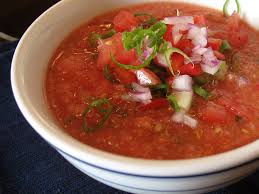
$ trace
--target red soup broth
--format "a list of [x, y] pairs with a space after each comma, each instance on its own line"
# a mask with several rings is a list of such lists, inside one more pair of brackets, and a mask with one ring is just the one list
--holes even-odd
[[[240, 24], [239, 28], [248, 35], [248, 42], [240, 48], [234, 48], [231, 52], [226, 54], [227, 62], [238, 65], [230, 67], [224, 80], [215, 80], [203, 87], [210, 92], [211, 96], [207, 101], [195, 94], [189, 114], [199, 122], [195, 129], [182, 124], [173, 122], [171, 118], [174, 111], [168, 106], [159, 106], [155, 108], [143, 108], [142, 103], [129, 101], [122, 98], [129, 90], [127, 84], [113, 83], [105, 78], [103, 72], [97, 68], [98, 51], [97, 46], [90, 45], [89, 37], [93, 32], [102, 34], [113, 28], [113, 20], [120, 10], [116, 10], [96, 17], [81, 26], [70, 34], [58, 47], [49, 63], [48, 71], [46, 77], [46, 96], [51, 111], [64, 130], [73, 137], [86, 144], [105, 151], [126, 156], [149, 159], [182, 159], [202, 157], [227, 151], [242, 146], [258, 139], [259, 135], [259, 91], [258, 87], [259, 81], [259, 48], [259, 33], [244, 22]], [[188, 4], [178, 3], [152, 3], [128, 7], [122, 9], [134, 13], [149, 13], [159, 19], [169, 16], [176, 16], [176, 9], [180, 10], [180, 15], [204, 15], [209, 31], [209, 36], [225, 39], [227, 20], [221, 12], [206, 8]], [[99, 128], [88, 133], [82, 129], [83, 118], [82, 114], [93, 98], [104, 98], [105, 96], [113, 105], [113, 110], [106, 122]], [[88, 122], [95, 123], [99, 116], [93, 113], [87, 118]]]

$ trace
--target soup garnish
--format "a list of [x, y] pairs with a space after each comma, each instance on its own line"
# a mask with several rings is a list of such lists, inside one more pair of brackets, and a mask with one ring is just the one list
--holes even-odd
[[[50, 64], [46, 84], [48, 101], [56, 117], [69, 134], [90, 145], [108, 151], [129, 156], [156, 159], [175, 159], [200, 157], [226, 151], [248, 143], [259, 137], [259, 109], [258, 102], [259, 98], [258, 81], [259, 77], [256, 44], [259, 44], [258, 33], [239, 18], [240, 3], [236, 0], [237, 11], [228, 16], [228, 0], [224, 5], [223, 14], [214, 10], [182, 3], [151, 3], [119, 10], [97, 17], [71, 34], [59, 47]], [[253, 55], [250, 50], [255, 50]]]

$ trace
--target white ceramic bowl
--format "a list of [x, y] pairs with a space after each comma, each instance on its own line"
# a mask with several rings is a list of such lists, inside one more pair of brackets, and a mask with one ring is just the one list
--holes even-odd
[[[43, 89], [44, 80], [49, 59], [61, 41], [74, 29], [94, 16], [115, 8], [135, 3], [146, 2], [152, 2], [145, 0], [64, 0], [51, 8], [39, 17], [30, 27], [26, 32], [20, 41], [17, 48], [13, 59], [11, 73], [11, 79], [14, 96], [20, 109], [27, 120], [36, 131], [52, 146], [73, 165], [89, 176], [106, 184], [119, 189], [135, 193], [202, 193], [217, 189], [226, 186], [235, 182], [255, 171], [259, 166], [259, 141], [225, 153], [203, 158], [184, 160], [165, 161], [145, 160], [124, 157], [104, 152], [83, 144], [66, 134], [56, 123], [48, 109], [44, 96]], [[259, 14], [258, 10], [259, 5], [259, 1], [249, 1], [241, 0], [242, 7], [247, 21], [256, 27], [259, 26]], [[192, 2], [198, 4], [221, 9], [225, 0], [186, 0], [183, 2]]]

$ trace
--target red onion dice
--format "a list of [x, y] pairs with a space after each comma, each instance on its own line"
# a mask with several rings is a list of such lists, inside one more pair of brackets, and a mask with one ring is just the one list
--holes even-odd
[[194, 24], [194, 20], [192, 16], [179, 16], [175, 17], [168, 17], [164, 18], [163, 22], [166, 24], [174, 25], [179, 24]]

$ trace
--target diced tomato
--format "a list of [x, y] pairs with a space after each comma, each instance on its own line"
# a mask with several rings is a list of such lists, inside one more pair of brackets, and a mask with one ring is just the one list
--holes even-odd
[[245, 45], [248, 41], [248, 34], [245, 32], [240, 30], [237, 32], [230, 33], [228, 39], [230, 43], [230, 45], [236, 48], [239, 48]]
[[193, 45], [191, 40], [187, 39], [181, 39], [178, 43], [176, 47], [183, 51], [185, 53], [189, 56], [191, 55], [192, 51], [192, 50], [194, 47], [194, 45]]
[[97, 62], [97, 68], [100, 70], [102, 70], [105, 65], [110, 64], [111, 64], [111, 59], [110, 54], [112, 54], [114, 55], [116, 51], [116, 44], [117, 46], [120, 38], [121, 38], [121, 34], [119, 33], [112, 37], [105, 40], [99, 40], [98, 51], [99, 52]]
[[135, 49], [132, 49], [128, 51], [124, 49], [123, 45], [121, 44], [120, 43], [116, 49], [115, 59], [119, 62], [123, 64], [130, 64], [134, 62], [136, 62], [134, 61], [138, 59], [137, 58], [136, 54]]
[[205, 108], [201, 110], [201, 119], [208, 122], [213, 123], [225, 123], [227, 120], [227, 113], [224, 107], [221, 106], [211, 102], [209, 102]]
[[173, 53], [171, 56], [171, 60], [172, 62], [171, 64], [174, 71], [178, 71], [183, 64], [184, 66], [184, 58], [181, 54], [177, 53]]
[[204, 16], [205, 15], [195, 15], [194, 18], [194, 23], [197, 25], [205, 26], [206, 24], [206, 20]]
[[118, 62], [125, 64], [129, 64], [135, 62], [137, 58], [134, 48], [128, 51], [123, 48], [122, 40], [122, 36], [121, 33], [118, 33], [113, 36], [112, 37], [105, 40], [100, 40], [99, 43], [98, 50], [99, 52], [97, 62], [97, 68], [100, 70], [102, 70], [105, 65], [110, 64], [112, 68], [114, 65], [112, 62], [110, 54], [111, 55], [112, 54]]
[[192, 76], [197, 76], [203, 73], [200, 66], [198, 65], [194, 65], [190, 63], [188, 64], [184, 64], [184, 58], [181, 54], [177, 53], [173, 53], [171, 57], [172, 65], [172, 67], [175, 72], [180, 71], [181, 74], [186, 74]]
[[225, 55], [220, 52], [216, 50], [215, 52], [214, 50], [214, 54], [217, 58], [217, 59], [221, 60], [225, 60]]
[[228, 22], [228, 33], [229, 31], [228, 39], [232, 47], [239, 48], [246, 44], [248, 41], [248, 34], [245, 32], [241, 30], [240, 25], [240, 19], [239, 15], [235, 12], [229, 17]]
[[167, 25], [167, 29], [164, 35], [163, 36], [164, 40], [165, 40], [172, 43], [172, 45], [174, 45], [173, 40], [172, 30], [173, 26], [171, 25]]
[[200, 65], [189, 63], [189, 64], [182, 65], [179, 69], [180, 73], [182, 74], [186, 74], [192, 76], [198, 76], [202, 74], [203, 73], [201, 68]]
[[258, 84], [257, 83], [255, 87], [258, 91], [259, 89], [259, 83]]
[[137, 108], [141, 111], [152, 110], [154, 110], [168, 107], [168, 101], [164, 98], [158, 98], [160, 99], [155, 99], [151, 101], [151, 103], [145, 105], [141, 105]]
[[138, 26], [138, 21], [136, 17], [134, 17], [134, 15], [127, 11], [120, 11], [115, 17], [113, 21], [114, 27], [114, 29], [118, 32], [129, 31], [133, 29], [133, 28]]
[[145, 68], [143, 68], [141, 69], [133, 72], [136, 74], [138, 81], [141, 85], [145, 84], [145, 82], [148, 82], [148, 85], [156, 85], [161, 83], [161, 81], [157, 75], [150, 70]]
[[208, 38], [208, 47], [210, 47], [214, 50], [219, 51], [222, 43], [222, 39], [210, 38]]
[[134, 82], [138, 82], [137, 81], [136, 75], [132, 72], [128, 70], [118, 67], [114, 67], [112, 70], [112, 72], [115, 77], [120, 83], [125, 84], [130, 84]]

